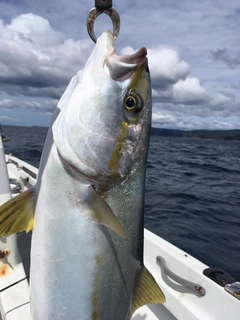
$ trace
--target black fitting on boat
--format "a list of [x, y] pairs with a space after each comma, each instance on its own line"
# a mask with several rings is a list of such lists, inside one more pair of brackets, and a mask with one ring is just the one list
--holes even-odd
[[203, 271], [203, 274], [213, 281], [219, 285], [223, 287], [227, 284], [230, 284], [236, 281], [230, 274], [223, 270], [219, 268], [215, 268], [211, 267], [206, 269]]
[[17, 180], [12, 178], [9, 178], [10, 189], [12, 194], [20, 193], [21, 189], [21, 186]]

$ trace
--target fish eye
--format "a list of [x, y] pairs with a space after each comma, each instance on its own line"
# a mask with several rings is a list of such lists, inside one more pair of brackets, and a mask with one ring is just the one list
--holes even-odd
[[131, 92], [125, 97], [124, 104], [124, 105], [126, 109], [129, 113], [137, 113], [141, 111], [143, 107], [142, 100], [138, 94]]

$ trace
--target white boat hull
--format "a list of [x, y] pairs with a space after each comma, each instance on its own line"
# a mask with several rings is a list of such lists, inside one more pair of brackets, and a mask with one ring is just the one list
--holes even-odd
[[[234, 297], [227, 292], [220, 286], [205, 276], [203, 272], [208, 266], [156, 235], [145, 229], [144, 238], [144, 257], [145, 265], [153, 275], [165, 294], [166, 298], [166, 303], [162, 305], [145, 306], [139, 309], [134, 315], [133, 320], [177, 319], [182, 320], [202, 320], [219, 319], [223, 320], [230, 319], [240, 319], [240, 300]], [[192, 290], [174, 281], [165, 274], [163, 270], [156, 261], [157, 256], [163, 257], [169, 269], [180, 277], [194, 283], [198, 284], [206, 290], [206, 294], [202, 296], [196, 293]]]
[[[167, 302], [163, 305], [150, 305], [144, 306], [138, 309], [133, 316], [133, 320], [171, 320], [175, 319], [184, 320], [207, 320], [213, 319], [224, 320], [228, 319], [235, 320], [240, 320], [240, 300], [226, 292], [223, 288], [205, 276], [203, 272], [208, 266], [151, 232], [145, 229], [144, 238], [144, 257], [145, 265], [153, 275], [165, 294]], [[17, 286], [13, 286], [6, 297], [1, 294], [1, 289], [8, 284], [3, 283], [7, 277], [0, 279], [0, 306], [6, 316], [5, 319], [20, 320], [26, 320], [31, 318], [21, 314], [21, 312], [29, 314], [29, 291], [27, 282], [20, 282]], [[35, 184], [38, 170], [32, 166], [12, 156], [6, 156], [9, 177], [17, 179], [21, 184], [22, 190], [26, 190]], [[165, 269], [157, 262], [157, 257], [161, 257], [161, 261], [165, 261], [168, 269], [179, 277], [191, 283], [195, 283], [197, 288], [202, 288], [207, 292], [203, 296], [191, 289], [174, 281], [165, 273]], [[21, 279], [26, 275], [16, 267], [15, 270]], [[11, 305], [13, 300], [15, 304], [21, 305], [21, 308], [15, 308]], [[11, 281], [15, 281], [13, 272], [7, 276], [12, 277]]]

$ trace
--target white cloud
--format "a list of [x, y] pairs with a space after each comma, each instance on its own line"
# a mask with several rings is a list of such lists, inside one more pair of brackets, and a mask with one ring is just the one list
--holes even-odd
[[128, 55], [134, 53], [135, 51], [132, 47], [128, 46], [123, 48], [122, 48], [120, 52], [121, 55]]
[[149, 49], [148, 52], [149, 65], [151, 73], [151, 77], [153, 85], [156, 88], [160, 87], [164, 87], [175, 83], [181, 79], [185, 79], [190, 71], [190, 67], [188, 63], [180, 60], [178, 53], [174, 50], [169, 48], [159, 46], [159, 47], [153, 49]]
[[[124, 47], [122, 53], [131, 53], [133, 48], [138, 49], [142, 46], [148, 47], [148, 56], [152, 79], [154, 108], [154, 124], [168, 125], [178, 127], [182, 126], [188, 128], [192, 126], [200, 127], [217, 126], [226, 127], [229, 120], [239, 127], [240, 107], [239, 74], [239, 58], [240, 46], [238, 30], [240, 4], [235, 0], [231, 0], [218, 6], [213, 2], [206, 0], [196, 3], [190, 0], [185, 0], [181, 2], [163, 2], [156, 0], [151, 0], [151, 4], [147, 8], [143, 2], [130, 2], [124, 0], [114, 6], [120, 14], [122, 23], [120, 34], [117, 41], [117, 48]], [[85, 21], [87, 13], [91, 6], [86, 2], [80, 2], [75, 0], [63, 1], [34, 1], [25, 0], [21, 1], [0, 1], [0, 33], [0, 90], [1, 100], [10, 99], [8, 108], [18, 108], [50, 112], [55, 104], [54, 99], [51, 108], [44, 101], [49, 98], [58, 99], [72, 76], [83, 66], [94, 46], [90, 39], [84, 40], [87, 36]], [[102, 29], [112, 27], [111, 21], [108, 16], [103, 24], [96, 25], [97, 33]], [[139, 28], [139, 21], [144, 21], [144, 28]], [[32, 11], [36, 14], [25, 14]], [[1, 107], [2, 113], [7, 110]]]
[[22, 14], [12, 19], [11, 23], [6, 26], [2, 25], [2, 32], [3, 32], [2, 36], [7, 40], [12, 40], [19, 42], [23, 42], [33, 44], [37, 48], [42, 48], [42, 46], [56, 45], [64, 38], [63, 34], [52, 29], [48, 21], [40, 16], [30, 13], [26, 14]]
[[184, 80], [179, 80], [173, 87], [173, 101], [177, 103], [192, 104], [206, 103], [210, 100], [210, 96], [206, 89], [201, 86], [199, 79], [195, 78], [196, 77], [190, 78], [190, 77]]
[[157, 89], [153, 88], [153, 98], [154, 102], [171, 102], [177, 104], [189, 104], [193, 105], [202, 104], [210, 101], [211, 99], [210, 95], [205, 88], [201, 86], [199, 79], [189, 77], [183, 80], [180, 80], [173, 85], [169, 85], [167, 88], [161, 89]]
[[160, 124], [160, 123], [165, 124], [173, 124], [171, 123], [176, 122], [176, 117], [172, 115], [168, 114], [167, 115], [162, 113], [163, 112], [156, 112], [152, 114], [152, 121], [157, 123]]
[[20, 121], [21, 120], [12, 117], [6, 116], [0, 116], [0, 122], [8, 122], [9, 121], [13, 123], [19, 123]]
[[[55, 91], [52, 95], [50, 90], [46, 90], [46, 88], [53, 87], [63, 90], [71, 78], [85, 63], [91, 51], [92, 47], [90, 40], [76, 41], [72, 39], [68, 39], [60, 32], [54, 30], [46, 19], [33, 14], [24, 14], [13, 19], [9, 24], [5, 25], [1, 21], [0, 56], [0, 83], [4, 83], [0, 91], [13, 94], [14, 89], [16, 94], [30, 95], [36, 93], [37, 96], [56, 96], [59, 92]], [[39, 92], [36, 92], [36, 87]]]
[[219, 117], [219, 119], [210, 120], [210, 121], [206, 118], [203, 119], [187, 113], [176, 113], [172, 114], [171, 111], [164, 110], [162, 111], [154, 111], [152, 118], [153, 123], [153, 127], [177, 129], [193, 130], [198, 129], [212, 129], [227, 130], [234, 129], [235, 125], [232, 124], [225, 121]]
[[15, 108], [21, 109], [25, 109], [33, 112], [52, 113], [57, 104], [58, 100], [53, 100], [55, 99], [42, 101], [41, 102], [37, 101], [24, 101], [9, 99], [2, 99], [0, 102], [0, 109], [17, 109]]
[[229, 123], [216, 120], [217, 121], [215, 121], [211, 123], [211, 127], [214, 127], [215, 129], [224, 130], [228, 130], [233, 129], [233, 126]]
[[193, 119], [187, 118], [182, 115], [172, 114], [168, 113], [164, 113], [159, 111], [157, 112], [153, 112], [152, 119], [153, 123], [153, 127], [167, 128], [184, 129], [192, 129], [196, 128], [196, 120], [194, 124]]
[[227, 104], [228, 105], [234, 102], [235, 98], [232, 94], [232, 96], [226, 95], [222, 93], [218, 93], [220, 94], [217, 94], [211, 102], [211, 105], [215, 107], [221, 107]]
[[[234, 128], [233, 124], [223, 120], [229, 117], [229, 122], [233, 115], [240, 118], [240, 103], [235, 101], [235, 97], [233, 94], [223, 93], [212, 95], [201, 85], [199, 79], [189, 77], [184, 80], [180, 80], [175, 84], [171, 86], [171, 85], [165, 90], [153, 90], [154, 111], [153, 116], [153, 125], [171, 128], [183, 128], [187, 129], [202, 128], [208, 129], [212, 128], [219, 129], [229, 129]], [[216, 120], [212, 121], [206, 120], [212, 118], [213, 116]]]

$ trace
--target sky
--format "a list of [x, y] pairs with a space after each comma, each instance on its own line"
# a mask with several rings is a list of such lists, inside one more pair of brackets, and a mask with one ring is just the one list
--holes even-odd
[[[232, 0], [173, 0], [113, 0], [113, 8], [117, 10], [121, 19], [121, 27], [119, 36], [116, 41], [117, 53], [124, 54], [133, 52], [144, 46], [147, 48], [152, 82], [153, 110], [152, 124], [154, 127], [189, 130], [194, 129], [240, 129], [240, 1]], [[87, 34], [86, 19], [88, 12], [95, 4], [95, 0], [0, 0], [0, 123], [5, 125], [38, 126], [49, 126], [53, 110], [70, 80], [79, 70], [84, 68], [85, 63], [94, 48], [94, 44]], [[112, 24], [108, 15], [100, 15], [95, 22], [96, 36], [108, 29], [112, 30]]]

